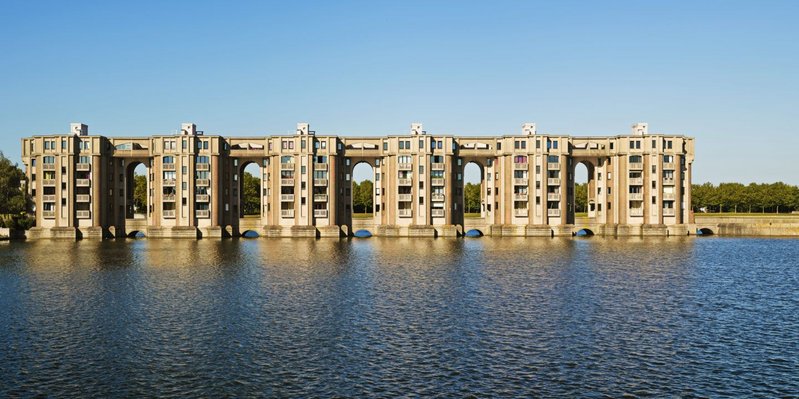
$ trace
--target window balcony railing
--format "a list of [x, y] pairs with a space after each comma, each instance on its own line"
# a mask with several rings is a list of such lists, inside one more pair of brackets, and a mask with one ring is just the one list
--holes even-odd
[[432, 178], [431, 181], [431, 185], [434, 186], [444, 186], [445, 184], [445, 179], [443, 178]]
[[56, 200], [56, 195], [43, 195], [42, 197], [42, 201], [45, 202], [55, 202]]
[[281, 194], [281, 202], [294, 202], [295, 199], [295, 195], [293, 194]]
[[55, 211], [43, 211], [42, 214], [44, 218], [49, 219], [55, 218]]
[[431, 170], [445, 170], [445, 164], [443, 163], [432, 163], [431, 166]]
[[314, 186], [327, 186], [328, 184], [328, 179], [313, 179], [313, 182]]
[[314, 163], [314, 170], [323, 171], [327, 171], [328, 169], [328, 164], [326, 163]]
[[675, 170], [675, 163], [671, 162], [669, 163], [663, 163], [663, 169], [666, 170]]
[[528, 215], [528, 209], [514, 209], [514, 216], [519, 217], [527, 217]]
[[319, 218], [327, 218], [328, 216], [328, 210], [326, 209], [314, 209], [314, 217]]
[[281, 217], [284, 218], [294, 218], [294, 209], [282, 209], [281, 212]]
[[42, 169], [46, 171], [51, 171], [56, 169], [56, 167], [54, 163], [46, 163], [42, 164]]
[[87, 194], [79, 194], [77, 195], [76, 196], [76, 202], [83, 203], [91, 202], [91, 196]]
[[441, 193], [432, 193], [431, 196], [431, 201], [438, 202], [443, 202], [445, 199], [445, 194]]
[[166, 186], [175, 186], [176, 184], [176, 180], [174, 179], [164, 179], [163, 181], [163, 185]]
[[412, 170], [412, 164], [410, 163], [399, 163], [398, 166], [398, 170]]
[[412, 179], [408, 178], [399, 178], [398, 181], [398, 185], [401, 186], [411, 186], [412, 184]]
[[295, 166], [295, 164], [293, 163], [281, 163], [281, 170], [294, 170]]
[[642, 192], [639, 192], [635, 193], [630, 193], [628, 194], [629, 198], [629, 200], [636, 201], [642, 201], [643, 199], [643, 194]]
[[163, 170], [166, 171], [175, 171], [176, 169], [176, 164], [172, 163], [164, 163], [162, 166]]
[[561, 199], [561, 194], [557, 193], [547, 193], [547, 200], [550, 201], [560, 201]]
[[523, 186], [527, 186], [528, 184], [528, 179], [526, 178], [514, 178], [513, 181], [514, 185]]
[[642, 186], [643, 184], [643, 178], [629, 178], [629, 185], [634, 186]]
[[513, 165], [513, 169], [516, 170], [528, 170], [529, 164], [526, 162], [522, 162], [524, 163], [514, 163]]
[[176, 215], [176, 211], [174, 210], [163, 210], [163, 217], [166, 218], [174, 219]]
[[398, 194], [398, 201], [403, 202], [408, 202], [413, 201], [413, 197], [412, 194]]
[[164, 194], [163, 199], [164, 202], [175, 202], [176, 199], [176, 195], [174, 194]]
[[410, 209], [399, 209], [398, 212], [398, 216], [401, 217], [411, 217], [412, 215], [412, 210]]
[[663, 208], [663, 216], [675, 216], [675, 208]]
[[280, 180], [282, 186], [294, 186], [295, 184], [295, 180], [292, 178], [284, 178]]
[[514, 193], [513, 195], [513, 199], [516, 201], [528, 201], [529, 197], [530, 196], [526, 193]]
[[56, 184], [56, 180], [54, 179], [46, 179], [42, 180], [42, 185], [45, 186], [55, 186]]
[[80, 210], [76, 211], [76, 218], [81, 219], [90, 219], [91, 217], [91, 211], [87, 210]]
[[556, 163], [550, 162], [547, 165], [547, 169], [550, 170], [560, 170], [560, 163]]
[[206, 163], [197, 163], [195, 166], [196, 170], [199, 171], [209, 171], [210, 169], [210, 164]]
[[630, 163], [629, 164], [629, 169], [632, 170], [643, 170], [643, 163], [639, 162], [632, 162]]
[[445, 215], [445, 210], [440, 208], [433, 208], [431, 211], [431, 216], [434, 217], [444, 217]]
[[206, 203], [210, 202], [210, 195], [206, 194], [197, 194], [196, 197], [196, 201], [199, 202]]
[[210, 185], [210, 179], [198, 179], [197, 178], [196, 183], [197, 186], [206, 187]]
[[559, 217], [560, 215], [560, 209], [548, 209], [547, 211], [547, 215], [550, 217]]
[[328, 200], [328, 195], [326, 194], [314, 194], [313, 198], [314, 202], [327, 202]]
[[91, 180], [89, 179], [76, 179], [76, 186], [79, 187], [89, 187], [91, 184]]
[[675, 179], [673, 178], [664, 178], [663, 180], [663, 184], [666, 185], [674, 185], [675, 183]]
[[77, 163], [76, 166], [76, 171], [90, 171], [91, 169], [91, 164], [87, 163]]
[[199, 218], [205, 219], [210, 218], [210, 210], [196, 210], [195, 213], [196, 217]]
[[673, 193], [664, 193], [663, 196], [663, 200], [675, 200], [676, 195]]
[[630, 216], [638, 217], [643, 216], [644, 210], [643, 212], [643, 208], [631, 208], [629, 212], [630, 214]]
[[550, 186], [559, 186], [561, 182], [559, 178], [548, 178], [547, 180], [547, 184]]

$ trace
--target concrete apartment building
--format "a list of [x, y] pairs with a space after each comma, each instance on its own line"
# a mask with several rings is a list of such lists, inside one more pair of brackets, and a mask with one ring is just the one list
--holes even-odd
[[[629, 135], [602, 137], [576, 137], [537, 133], [535, 124], [524, 124], [519, 135], [468, 137], [429, 134], [415, 123], [407, 134], [376, 137], [344, 137], [316, 134], [307, 123], [299, 123], [295, 135], [235, 138], [204, 134], [191, 123], [184, 123], [177, 134], [123, 138], [90, 135], [86, 125], [74, 123], [69, 134], [39, 135], [22, 140], [22, 156], [35, 206], [36, 225], [28, 237], [100, 238], [123, 237], [139, 231], [150, 237], [226, 237], [252, 230], [264, 236], [307, 237], [341, 237], [363, 228], [378, 236], [457, 236], [472, 228], [493, 236], [568, 236], [583, 228], [596, 234], [616, 236], [659, 235], [685, 235], [691, 233], [691, 171], [694, 158], [694, 139], [679, 135], [650, 134], [646, 123], [634, 124]], [[352, 169], [362, 162], [371, 165], [374, 175], [374, 216], [368, 220], [352, 219], [351, 190]], [[242, 217], [243, 168], [252, 163], [260, 166], [261, 194], [261, 216]], [[467, 164], [476, 163], [481, 172], [481, 206], [479, 218], [464, 218], [464, 170]], [[582, 162], [588, 170], [588, 217], [574, 218], [574, 168]], [[142, 215], [133, 214], [134, 170], [139, 164], [147, 168], [147, 206]]]

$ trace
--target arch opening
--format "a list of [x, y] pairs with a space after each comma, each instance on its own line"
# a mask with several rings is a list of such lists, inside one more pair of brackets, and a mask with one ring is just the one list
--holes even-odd
[[[347, 174], [347, 178], [352, 182], [347, 192], [350, 201], [346, 206], [348, 211], [353, 219], [372, 219], [381, 209], [380, 205], [377, 200], [375, 185], [375, 181], [379, 178], [375, 173], [375, 169], [368, 161], [359, 161], [352, 167], [352, 175]], [[400, 187], [400, 194], [403, 194], [403, 189], [409, 189], [412, 187]], [[326, 203], [320, 203], [320, 206], [326, 206]], [[400, 207], [402, 210], [403, 203], [401, 200]], [[410, 208], [410, 202], [406, 207]]]
[[[464, 218], [478, 218], [485, 217], [485, 213], [487, 208], [485, 201], [486, 194], [485, 192], [484, 171], [482, 165], [474, 161], [470, 161], [464, 166], [462, 200], [461, 202], [464, 215]], [[443, 187], [441, 187], [442, 193], [443, 195]]]
[[254, 238], [258, 238], [260, 237], [259, 233], [253, 230], [245, 230], [241, 235], [242, 238], [246, 238], [249, 239]]
[[145, 238], [146, 236], [143, 232], [136, 230], [129, 232], [127, 236], [127, 237], [133, 239], [138, 239]]
[[696, 235], [701, 236], [709, 236], [714, 235], [714, 233], [712, 229], [708, 228], [700, 228], [696, 230]]
[[372, 233], [369, 231], [365, 229], [361, 229], [354, 232], [353, 236], [357, 238], [368, 238], [372, 237]]
[[594, 236], [594, 232], [591, 230], [587, 228], [583, 228], [574, 233], [574, 236], [579, 237], [589, 237]]
[[478, 229], [469, 229], [464, 235], [464, 237], [473, 238], [478, 238], [483, 236], [484, 234]]

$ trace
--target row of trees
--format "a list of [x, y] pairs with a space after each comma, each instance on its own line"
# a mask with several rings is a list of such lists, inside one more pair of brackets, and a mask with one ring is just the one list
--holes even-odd
[[351, 196], [352, 200], [353, 213], [373, 213], [373, 194], [374, 188], [372, 180], [364, 180], [359, 183], [353, 180]]
[[0, 152], [0, 227], [6, 227], [25, 230], [33, 226], [33, 219], [28, 214], [32, 209], [32, 201], [23, 186], [23, 182], [27, 179], [24, 173], [16, 164], [14, 164]]
[[780, 182], [763, 184], [753, 183], [746, 185], [739, 183], [723, 183], [716, 185], [709, 183], [698, 185], [692, 185], [692, 206], [695, 212], [774, 212], [778, 213], [799, 210], [799, 187]]

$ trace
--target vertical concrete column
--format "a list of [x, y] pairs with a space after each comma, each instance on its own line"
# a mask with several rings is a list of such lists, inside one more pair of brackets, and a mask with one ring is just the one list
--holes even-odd
[[[674, 159], [675, 168], [674, 172], [675, 186], [675, 193], [674, 208], [675, 222], [679, 224], [683, 223], [682, 215], [684, 211], [682, 208], [683, 180], [682, 160], [685, 154], [675, 154]], [[686, 179], [686, 183], [690, 180]]]

